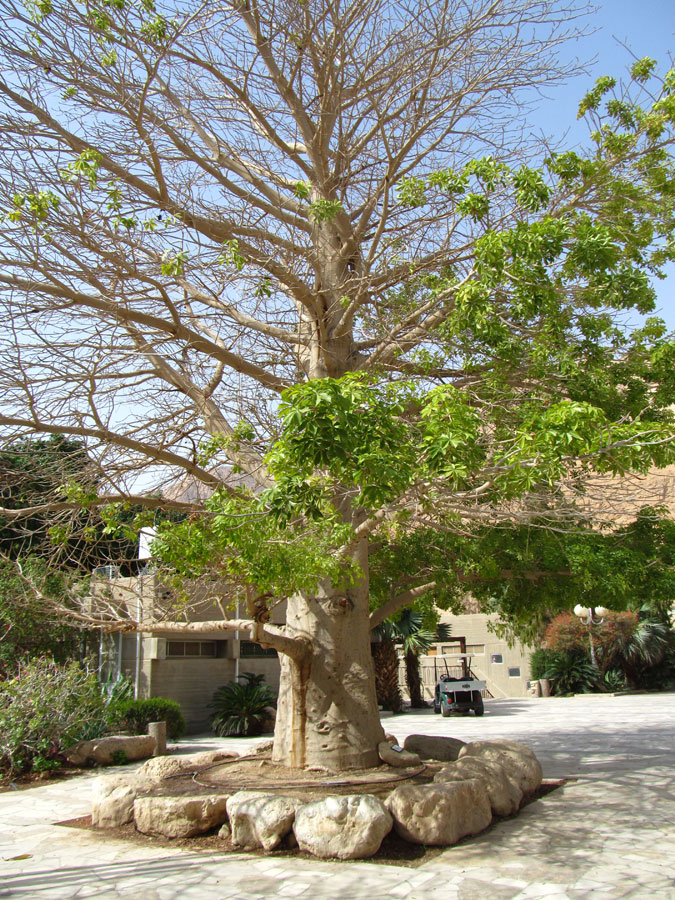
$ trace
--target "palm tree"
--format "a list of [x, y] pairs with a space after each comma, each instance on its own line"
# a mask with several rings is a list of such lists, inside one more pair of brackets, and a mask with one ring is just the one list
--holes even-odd
[[613, 664], [624, 672], [629, 687], [634, 688], [640, 687], [648, 675], [649, 670], [654, 669], [662, 663], [669, 648], [672, 644], [672, 634], [667, 626], [660, 622], [652, 620], [642, 620], [630, 637], [622, 646], [617, 649]]
[[[427, 652], [436, 641], [448, 640], [450, 633], [450, 625], [439, 624], [434, 632], [424, 628], [422, 614], [409, 608], [405, 608], [396, 620], [386, 620], [374, 631], [380, 638], [380, 643], [375, 645], [376, 682], [379, 674], [382, 684], [382, 696], [387, 696], [387, 703], [396, 702], [393, 694], [399, 695], [398, 707], [392, 711], [399, 711], [402, 705], [398, 683], [398, 656], [396, 652], [396, 645], [402, 645], [406, 671], [406, 680], [412, 708], [426, 708], [422, 693], [419, 657]], [[392, 707], [383, 703], [378, 692], [378, 701], [388, 708]], [[378, 672], [378, 667], [382, 665], [382, 672]]]
[[378, 704], [384, 709], [396, 713], [402, 710], [403, 701], [399, 686], [399, 660], [395, 644], [388, 627], [390, 623], [386, 622], [374, 629], [373, 655], [375, 674], [375, 684]]

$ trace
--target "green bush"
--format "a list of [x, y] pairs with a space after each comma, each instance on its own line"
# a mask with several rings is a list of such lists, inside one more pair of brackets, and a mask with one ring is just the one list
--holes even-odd
[[20, 664], [16, 674], [0, 682], [0, 770], [10, 774], [31, 771], [47, 771], [61, 766], [59, 757], [62, 751], [78, 741], [96, 738], [104, 734], [107, 728], [104, 701], [96, 677], [85, 673], [75, 661], [61, 666], [48, 658], [40, 658]]
[[155, 697], [144, 699], [130, 699], [110, 704], [108, 714], [110, 728], [128, 731], [134, 734], [146, 734], [149, 722], [166, 721], [167, 727], [167, 736], [173, 740], [181, 737], [185, 731], [185, 722], [180, 705], [175, 701], [166, 698]]
[[[557, 675], [570, 680], [592, 681], [583, 673], [578, 661], [584, 659], [590, 666], [591, 660], [590, 648], [592, 639], [598, 666], [599, 690], [616, 690], [627, 686], [631, 688], [668, 689], [675, 679], [675, 636], [667, 624], [658, 620], [645, 618], [634, 612], [607, 612], [602, 623], [588, 627], [575, 616], [562, 614], [553, 619], [545, 633], [546, 650], [534, 652], [533, 659], [537, 666], [542, 665], [547, 653], [553, 667], [559, 670], [561, 666], [573, 660], [573, 671], [569, 676]], [[532, 677], [548, 677], [540, 674]]]
[[538, 648], [533, 651], [530, 658], [530, 679], [534, 681], [548, 677], [547, 672], [554, 660], [555, 656], [554, 652], [546, 648]]
[[244, 682], [233, 681], [215, 691], [210, 707], [215, 711], [212, 720], [213, 731], [220, 736], [255, 736], [261, 734], [268, 716], [266, 709], [276, 704], [276, 696], [268, 685], [263, 683], [264, 676], [251, 673], [243, 673], [240, 677]]
[[602, 691], [607, 689], [602, 680], [602, 673], [596, 668], [583, 656], [567, 652], [561, 652], [552, 654], [547, 671], [541, 676], [552, 681], [552, 692], [556, 695], [566, 695], [576, 693], [588, 693]]

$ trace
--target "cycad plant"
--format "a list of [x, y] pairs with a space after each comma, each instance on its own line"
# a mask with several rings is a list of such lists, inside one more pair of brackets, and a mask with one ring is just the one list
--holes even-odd
[[567, 695], [577, 693], [592, 693], [604, 689], [601, 671], [584, 656], [568, 652], [558, 652], [552, 654], [548, 668], [543, 677], [550, 679], [553, 683], [553, 690], [556, 695]]
[[242, 673], [237, 681], [233, 681], [221, 687], [214, 692], [210, 707], [214, 712], [212, 719], [212, 729], [220, 736], [256, 736], [261, 734], [268, 716], [268, 708], [276, 704], [276, 696], [269, 686], [264, 683], [264, 676], [252, 673]]

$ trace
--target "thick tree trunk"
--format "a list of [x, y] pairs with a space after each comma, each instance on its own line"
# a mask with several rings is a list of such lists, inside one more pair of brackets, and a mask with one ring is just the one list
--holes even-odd
[[327, 585], [311, 597], [295, 596], [288, 603], [285, 632], [289, 637], [307, 639], [308, 652], [304, 659], [297, 660], [281, 655], [281, 677], [273, 755], [275, 761], [291, 767], [323, 766], [333, 771], [370, 767], [378, 764], [377, 745], [383, 738], [375, 692], [368, 615], [367, 542], [358, 549], [360, 564], [365, 574], [360, 584], [348, 590], [339, 591]]
[[[363, 539], [356, 548], [354, 558], [364, 574], [361, 582], [346, 591], [326, 583], [313, 596], [297, 595], [288, 600], [285, 633], [291, 639], [303, 639], [308, 647], [304, 659], [281, 655], [281, 675], [275, 732], [273, 759], [282, 764], [295, 767], [322, 766], [337, 772], [379, 764], [377, 745], [385, 737], [379, 718], [370, 645], [368, 554], [368, 542]], [[354, 344], [351, 327], [343, 322], [343, 298], [350, 293], [350, 264], [343, 254], [344, 240], [351, 227], [345, 214], [338, 213], [337, 220], [315, 221], [313, 238], [317, 259], [316, 307], [321, 311], [322, 328], [307, 317], [309, 345], [301, 356], [301, 364], [309, 378], [341, 377], [353, 367]], [[362, 515], [342, 500], [342, 516], [357, 526]], [[313, 192], [313, 200], [321, 200], [324, 194]]]

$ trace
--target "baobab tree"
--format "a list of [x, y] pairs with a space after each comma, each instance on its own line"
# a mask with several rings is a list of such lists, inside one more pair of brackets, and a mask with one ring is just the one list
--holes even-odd
[[[625, 96], [610, 79], [601, 80], [581, 103], [597, 131], [587, 155], [537, 147], [522, 125], [535, 92], [565, 77], [556, 49], [572, 32], [580, 8], [558, 0], [432, 0], [428, 3], [389, 0], [157, 3], [152, 0], [1, 0], [2, 230], [0, 288], [8, 329], [2, 339], [3, 432], [9, 440], [56, 433], [83, 441], [100, 470], [97, 490], [66, 483], [53, 508], [98, 507], [111, 519], [120, 502], [155, 507], [169, 502], [138, 487], [140, 472], [162, 484], [181, 473], [204, 485], [208, 499], [172, 503], [190, 516], [181, 524], [161, 529], [155, 546], [167, 564], [187, 577], [212, 578], [246, 590], [248, 618], [229, 618], [192, 624], [173, 616], [140, 622], [110, 605], [79, 614], [108, 629], [241, 630], [281, 653], [282, 677], [274, 758], [287, 765], [321, 764], [338, 769], [372, 765], [381, 735], [373, 684], [368, 629], [433, 588], [434, 580], [399, 579], [379, 609], [369, 610], [369, 550], [374, 542], [422, 529], [465, 530], [476, 523], [579, 521], [573, 504], [590, 472], [623, 474], [672, 459], [672, 433], [666, 416], [669, 346], [658, 323], [629, 336], [612, 319], [612, 311], [654, 308], [649, 276], [672, 256], [672, 74], [659, 81], [650, 59], [635, 62]], [[270, 611], [282, 598], [288, 602], [284, 626], [270, 624]], [[629, 92], [644, 85], [650, 104], [639, 108]]]

